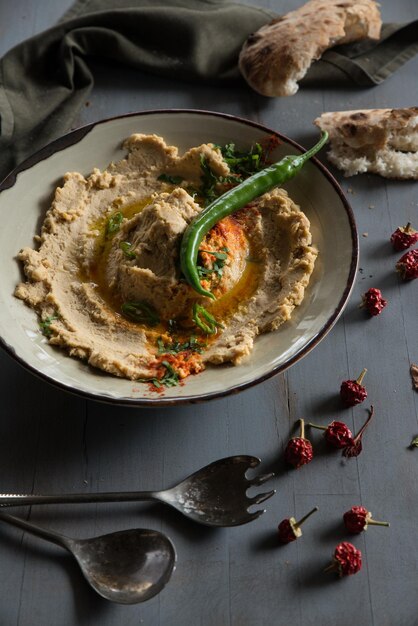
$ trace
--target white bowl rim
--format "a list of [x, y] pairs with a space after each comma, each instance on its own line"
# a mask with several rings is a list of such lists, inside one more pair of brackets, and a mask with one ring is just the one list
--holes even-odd
[[[258, 377], [228, 389], [199, 395], [166, 398], [162, 397], [150, 398], [117, 398], [105, 396], [74, 388], [50, 377], [29, 364], [15, 352], [14, 348], [0, 336], [0, 346], [25, 369], [46, 382], [62, 390], [87, 399], [114, 405], [140, 408], [169, 406], [187, 404], [195, 404], [225, 397], [242, 391], [258, 384], [286, 370], [305, 356], [329, 333], [340, 317], [347, 303], [353, 288], [359, 261], [359, 244], [357, 228], [353, 211], [339, 183], [327, 168], [314, 156], [311, 161], [331, 184], [339, 197], [346, 212], [350, 228], [352, 243], [352, 252], [349, 272], [345, 288], [338, 304], [319, 332], [298, 351], [293, 357]], [[58, 152], [66, 149], [79, 142], [96, 126], [120, 119], [162, 114], [188, 114], [217, 117], [241, 123], [258, 129], [275, 136], [281, 141], [289, 144], [302, 153], [306, 151], [300, 144], [283, 134], [260, 123], [232, 114], [201, 109], [176, 108], [152, 109], [134, 112], [108, 117], [73, 129], [47, 144], [23, 161], [0, 182], [0, 193], [16, 184], [18, 174], [28, 169]]]

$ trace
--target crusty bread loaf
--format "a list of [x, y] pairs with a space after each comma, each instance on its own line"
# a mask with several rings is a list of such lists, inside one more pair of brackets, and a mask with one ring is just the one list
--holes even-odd
[[348, 176], [360, 173], [369, 172], [375, 173], [388, 178], [407, 179], [418, 179], [418, 107], [400, 109], [375, 109], [324, 113], [313, 122], [321, 129], [328, 131], [330, 138], [330, 150], [327, 155], [328, 159]]
[[313, 61], [319, 58], [325, 50], [337, 44], [343, 44], [367, 38], [376, 39], [380, 38], [381, 20], [378, 5], [374, 0], [311, 0], [300, 8], [274, 20], [249, 36], [240, 53], [239, 66], [244, 77], [255, 90], [266, 96], [292, 96], [298, 89], [298, 81], [303, 78]]

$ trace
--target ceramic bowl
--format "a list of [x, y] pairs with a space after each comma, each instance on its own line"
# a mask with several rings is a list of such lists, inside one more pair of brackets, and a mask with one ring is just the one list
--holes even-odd
[[[340, 187], [328, 170], [316, 158], [309, 162], [293, 181], [285, 185], [292, 198], [298, 203], [311, 221], [313, 240], [319, 250], [318, 260], [302, 305], [296, 308], [290, 321], [276, 331], [257, 337], [251, 357], [242, 365], [209, 367], [199, 375], [190, 377], [180, 386], [165, 389], [162, 394], [149, 390], [148, 385], [117, 378], [92, 368], [79, 360], [69, 357], [63, 350], [49, 346], [39, 330], [36, 313], [13, 296], [15, 285], [22, 280], [22, 272], [15, 256], [23, 246], [33, 246], [33, 236], [38, 233], [55, 189], [67, 171], [77, 171], [87, 176], [94, 167], [105, 168], [110, 162], [123, 158], [122, 141], [132, 133], [153, 133], [163, 136], [168, 143], [178, 146], [181, 151], [205, 142], [225, 143], [234, 142], [243, 148], [276, 133], [282, 142], [271, 156], [277, 160], [286, 154], [301, 152], [301, 147], [286, 136], [251, 121], [224, 114], [190, 110], [159, 110], [142, 112], [105, 120], [75, 130], [48, 145], [25, 162], [7, 177], [0, 186], [0, 209], [2, 220], [0, 239], [0, 340], [3, 348], [21, 364], [35, 374], [59, 387], [86, 397], [111, 403], [137, 406], [174, 404], [207, 400], [242, 390], [286, 369], [303, 357], [325, 337], [341, 314], [351, 291], [358, 262], [358, 240], [353, 213]], [[312, 145], [317, 139], [317, 134], [312, 132]]]

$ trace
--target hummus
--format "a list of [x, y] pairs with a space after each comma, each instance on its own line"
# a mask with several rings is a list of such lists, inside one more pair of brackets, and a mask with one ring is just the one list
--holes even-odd
[[124, 142], [128, 157], [102, 171], [96, 169], [86, 178], [79, 173], [66, 173], [62, 187], [57, 188], [54, 199], [44, 221], [36, 249], [24, 248], [19, 254], [27, 280], [16, 287], [15, 295], [39, 313], [41, 327], [50, 344], [65, 348], [69, 354], [114, 375], [134, 380], [149, 379], [169, 385], [204, 368], [206, 364], [239, 363], [251, 353], [257, 334], [275, 330], [289, 319], [295, 306], [301, 303], [318, 253], [312, 245], [309, 220], [283, 189], [275, 189], [216, 225], [202, 241], [198, 262], [202, 283], [215, 294], [216, 301], [199, 296], [182, 278], [179, 266], [179, 245], [186, 226], [202, 209], [202, 162], [213, 177], [218, 193], [231, 182], [231, 172], [218, 147], [208, 144], [193, 148], [182, 155], [158, 136], [135, 134]]

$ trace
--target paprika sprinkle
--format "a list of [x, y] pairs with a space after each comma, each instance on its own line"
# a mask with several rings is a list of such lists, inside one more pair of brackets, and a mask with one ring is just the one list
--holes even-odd
[[290, 439], [285, 450], [285, 461], [296, 468], [298, 468], [310, 462], [313, 457], [313, 451], [311, 442], [304, 437], [305, 429], [304, 420], [300, 418], [300, 436]]
[[353, 443], [353, 435], [351, 431], [345, 423], [337, 421], [332, 421], [327, 427], [323, 426], [317, 425], [310, 423], [307, 424], [309, 427], [324, 430], [324, 436], [328, 444], [338, 449], [341, 449]]
[[280, 543], [285, 544], [289, 543], [293, 541], [302, 536], [302, 531], [300, 527], [312, 514], [318, 511], [318, 507], [314, 507], [311, 511], [298, 521], [294, 517], [288, 518], [283, 519], [278, 526], [278, 536]]
[[363, 530], [367, 530], [368, 525], [376, 525], [389, 527], [391, 525], [387, 522], [376, 521], [372, 519], [372, 513], [362, 506], [352, 506], [350, 510], [343, 514], [343, 519], [345, 527], [350, 533], [357, 534], [361, 533]]
[[342, 382], [340, 389], [340, 395], [344, 403], [348, 406], [354, 406], [364, 401], [367, 396], [367, 392], [365, 387], [361, 384], [366, 373], [368, 369], [364, 368], [361, 373], [357, 380], [347, 380]]

